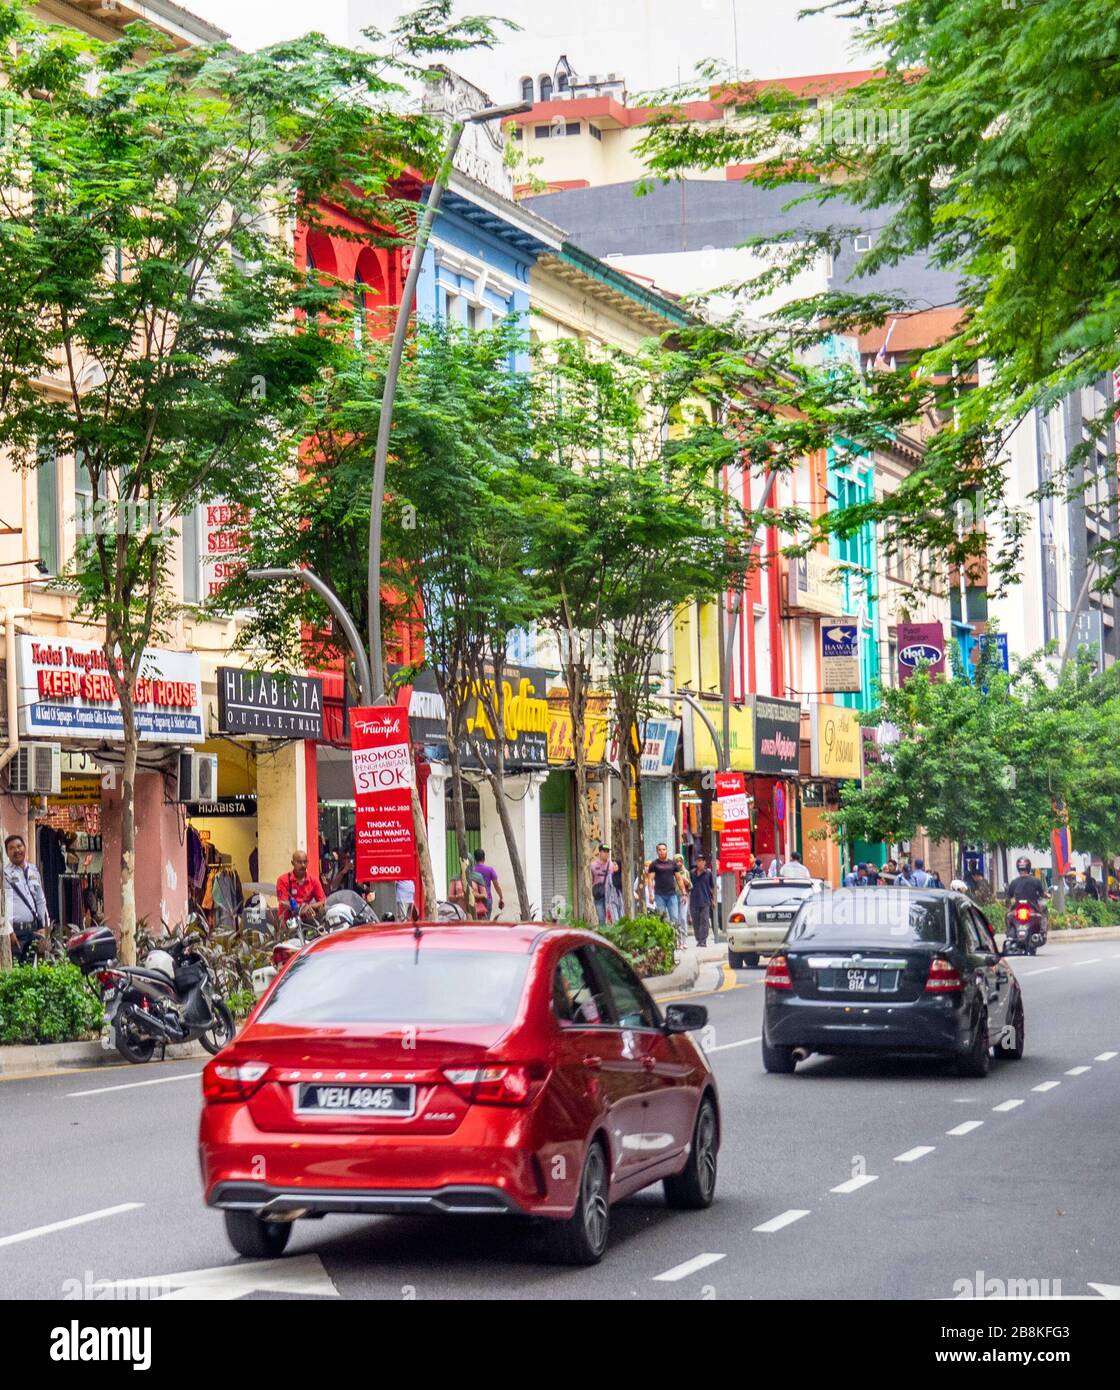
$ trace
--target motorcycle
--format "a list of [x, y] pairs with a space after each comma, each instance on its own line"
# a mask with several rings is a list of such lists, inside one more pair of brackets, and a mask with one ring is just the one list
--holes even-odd
[[149, 1062], [159, 1044], [162, 1056], [167, 1044], [199, 1041], [208, 1052], [215, 1055], [233, 1039], [236, 1030], [231, 1011], [216, 991], [212, 969], [197, 936], [188, 935], [155, 945], [140, 965], [124, 965], [116, 962], [116, 940], [109, 927], [99, 927], [75, 935], [68, 944], [68, 955], [86, 977], [94, 975], [101, 987], [107, 1032], [101, 1041], [105, 1048], [114, 1046], [129, 1063]]
[[300, 952], [306, 944], [318, 938], [355, 925], [365, 925], [379, 920], [377, 914], [361, 895], [351, 890], [343, 889], [330, 894], [315, 917], [308, 920], [296, 914], [290, 916], [287, 925], [290, 935], [272, 947], [271, 963], [252, 972], [252, 988], [258, 1000], [291, 958]]
[[1040, 946], [1044, 945], [1047, 939], [1046, 921], [1043, 912], [1035, 905], [1025, 900], [1018, 900], [1007, 913], [1004, 949], [1006, 955], [1020, 954], [1034, 956]]

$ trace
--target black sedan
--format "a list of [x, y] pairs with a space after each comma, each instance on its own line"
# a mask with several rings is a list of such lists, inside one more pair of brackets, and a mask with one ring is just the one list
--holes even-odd
[[771, 959], [766, 977], [762, 1054], [766, 1071], [788, 1073], [809, 1054], [866, 1054], [873, 1051], [952, 1058], [961, 1076], [984, 1076], [988, 1073], [993, 1047], [1001, 1058], [1022, 1058], [1024, 1047], [1024, 1012], [1021, 988], [999, 949], [985, 916], [962, 894], [943, 890], [854, 888], [813, 896], [801, 907], [778, 954]]

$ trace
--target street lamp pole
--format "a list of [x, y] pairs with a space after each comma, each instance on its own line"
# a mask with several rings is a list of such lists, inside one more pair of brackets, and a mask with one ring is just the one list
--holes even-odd
[[263, 568], [247, 570], [247, 577], [253, 580], [271, 581], [297, 580], [313, 590], [323, 599], [345, 636], [354, 656], [363, 705], [373, 703], [373, 688], [370, 667], [357, 627], [339, 598], [322, 579], [311, 571], [304, 569]]
[[452, 122], [443, 159], [432, 187], [418, 229], [397, 315], [386, 374], [376, 445], [371, 496], [371, 514], [368, 557], [368, 622], [373, 704], [383, 703], [385, 696], [380, 583], [385, 474], [394, 403], [405, 342], [423, 259], [437, 212], [450, 179], [455, 159], [466, 123], [485, 123], [531, 110], [532, 103], [523, 102], [504, 106], [489, 107]]

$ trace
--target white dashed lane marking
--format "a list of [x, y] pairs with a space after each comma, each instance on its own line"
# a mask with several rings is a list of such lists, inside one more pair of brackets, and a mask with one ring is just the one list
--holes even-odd
[[877, 1175], [865, 1175], [854, 1177], [830, 1189], [831, 1193], [844, 1194], [852, 1193], [877, 1180]]
[[756, 1233], [773, 1233], [810, 1214], [809, 1209], [791, 1209], [767, 1222], [752, 1228]]
[[725, 1258], [725, 1253], [703, 1253], [654, 1277], [654, 1281], [667, 1282], [673, 1282], [681, 1280]]
[[1024, 1104], [1024, 1099], [1010, 1099], [992, 1107], [993, 1112], [1000, 1113], [1008, 1112]]
[[1094, 1059], [1094, 1061], [1101, 1062], [1112, 1060], [1118, 1055], [1116, 1051], [1107, 1051], [1097, 1055]]
[[144, 1203], [126, 1203], [69, 1218], [7, 1236], [0, 1236], [0, 1247], [19, 1243], [55, 1232], [141, 1208]]
[[1031, 1089], [1035, 1092], [1044, 1093], [1057, 1087], [1061, 1084], [1059, 1080], [1045, 1082], [1035, 1086]]
[[1068, 1076], [1078, 1076], [1088, 1072], [1091, 1068], [1088, 1066], [1079, 1066], [1067, 1070], [1065, 1074]]
[[915, 1161], [930, 1153], [935, 1152], [935, 1146], [917, 1146], [895, 1157], [894, 1162], [907, 1163]]
[[962, 1123], [947, 1131], [947, 1135], [955, 1137], [965, 1135], [982, 1126], [984, 1122], [976, 1120], [971, 1120]]
[[1035, 976], [1047, 973], [1051, 973], [1060, 969], [1060, 967], [1053, 966], [1055, 967], [1047, 967], [1040, 969], [1023, 972], [1025, 977], [1030, 976]]
[[1100, 963], [1103, 958], [1088, 958], [1080, 961], [1073, 962], [1074, 966], [1082, 966], [1094, 963]]
[[705, 1049], [708, 1054], [755, 1043], [761, 1041], [761, 1035], [758, 1036], [710, 1047]]

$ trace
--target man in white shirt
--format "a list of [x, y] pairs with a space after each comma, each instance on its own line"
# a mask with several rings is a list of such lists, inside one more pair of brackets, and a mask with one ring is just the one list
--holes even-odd
[[33, 938], [44, 933], [49, 924], [49, 916], [41, 879], [38, 869], [27, 862], [26, 843], [20, 834], [11, 834], [5, 840], [7, 862], [4, 867], [5, 889], [8, 910], [15, 937], [13, 955], [14, 959], [25, 959]]
[[791, 853], [790, 860], [781, 868], [781, 877], [789, 879], [799, 879], [808, 880], [812, 877], [806, 866], [802, 863], [800, 854], [796, 851]]

